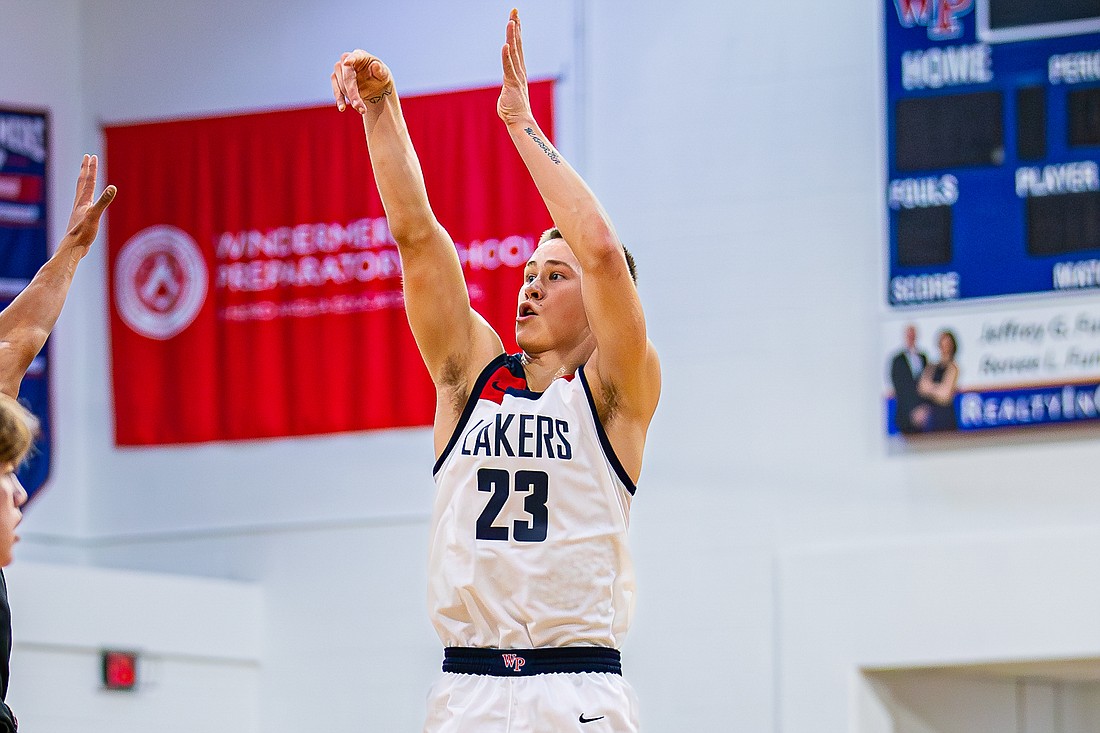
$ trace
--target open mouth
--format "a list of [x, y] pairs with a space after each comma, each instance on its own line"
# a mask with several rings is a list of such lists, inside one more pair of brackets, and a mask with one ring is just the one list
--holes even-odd
[[530, 303], [524, 302], [519, 306], [518, 313], [518, 318], [524, 318], [524, 317], [537, 315], [534, 308]]

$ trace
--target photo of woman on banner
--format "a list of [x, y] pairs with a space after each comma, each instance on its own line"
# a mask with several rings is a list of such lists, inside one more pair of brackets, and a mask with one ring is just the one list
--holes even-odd
[[955, 357], [958, 347], [956, 336], [951, 330], [944, 329], [938, 335], [939, 360], [926, 366], [917, 384], [917, 391], [923, 401], [913, 411], [913, 423], [923, 431], [951, 431], [959, 429], [954, 403], [957, 390], [959, 370]]
[[[117, 193], [115, 187], [109, 185], [94, 202], [98, 157], [85, 154], [77, 182], [76, 196], [66, 232], [54, 253], [13, 301], [0, 312], [0, 567], [11, 564], [13, 547], [19, 538], [15, 531], [22, 518], [21, 506], [27, 501], [27, 494], [16, 476], [16, 470], [32, 450], [39, 422], [18, 400], [20, 385], [33, 360], [43, 348], [60, 314], [79, 263], [88, 252], [97, 235], [102, 215]], [[0, 699], [6, 698], [12, 637], [10, 611], [4, 577], [0, 570]], [[18, 726], [8, 706], [0, 702], [0, 733], [14, 732]]]

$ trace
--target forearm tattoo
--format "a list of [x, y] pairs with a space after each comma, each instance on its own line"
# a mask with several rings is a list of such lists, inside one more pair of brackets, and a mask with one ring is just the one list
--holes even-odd
[[371, 104], [376, 104], [383, 100], [384, 96], [390, 96], [392, 93], [392, 87], [388, 87], [379, 94], [375, 96], [369, 97], [368, 100]]
[[533, 128], [528, 127], [524, 130], [534, 142], [550, 159], [555, 165], [560, 165], [561, 161], [560, 157], [554, 149], [535, 134]]

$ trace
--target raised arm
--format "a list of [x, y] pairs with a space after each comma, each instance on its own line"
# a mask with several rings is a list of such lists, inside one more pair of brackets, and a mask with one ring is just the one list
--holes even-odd
[[429, 202], [420, 164], [408, 133], [391, 72], [383, 62], [363, 50], [342, 54], [331, 78], [338, 109], [343, 112], [348, 105], [361, 114], [374, 175], [390, 227], [401, 256], [405, 305], [412, 332], [437, 389], [460, 387], [503, 349], [500, 339], [472, 308], [458, 257], [452, 238], [436, 219]]
[[531, 113], [519, 15], [513, 8], [507, 25], [506, 42], [502, 49], [503, 85], [497, 110], [560, 232], [580, 263], [583, 275], [582, 288], [585, 310], [598, 346], [585, 370], [591, 380], [600, 383], [607, 413], [622, 408], [646, 426], [655, 408], [661, 387], [657, 355], [647, 338], [645, 321], [639, 295], [630, 275], [622, 245], [605, 211], [584, 181], [547, 139]]
[[21, 382], [35, 356], [41, 351], [61, 312], [79, 262], [88, 252], [98, 233], [101, 216], [116, 194], [115, 186], [108, 186], [93, 203], [97, 172], [97, 156], [84, 155], [77, 182], [75, 200], [66, 233], [52, 256], [39, 270], [28, 285], [0, 314], [0, 392], [17, 398]]

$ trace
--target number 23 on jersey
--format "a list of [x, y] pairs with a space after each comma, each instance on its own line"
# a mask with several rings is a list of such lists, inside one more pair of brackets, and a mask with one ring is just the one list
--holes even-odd
[[[505, 469], [482, 468], [477, 471], [477, 491], [491, 493], [489, 499], [476, 524], [476, 538], [480, 540], [508, 541], [511, 536], [518, 542], [541, 542], [547, 539], [548, 517], [547, 506], [549, 477], [545, 471], [521, 470], [515, 472], [514, 477]], [[512, 490], [526, 495], [522, 504], [527, 517], [514, 520], [511, 527], [497, 526], [496, 522]]]

